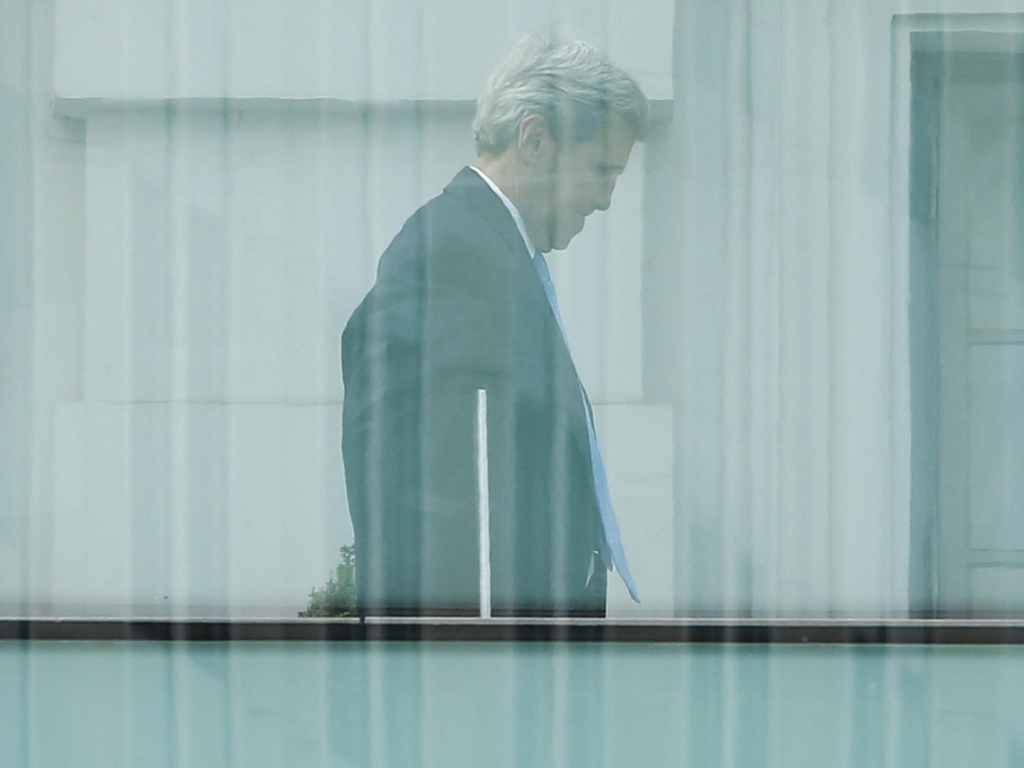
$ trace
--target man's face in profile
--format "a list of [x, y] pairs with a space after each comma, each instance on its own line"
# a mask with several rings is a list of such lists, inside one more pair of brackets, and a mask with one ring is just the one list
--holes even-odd
[[619, 121], [612, 120], [590, 140], [560, 146], [547, 134], [546, 154], [539, 164], [535, 199], [531, 201], [532, 236], [539, 251], [563, 250], [583, 228], [586, 217], [596, 210], [608, 210], [617, 178], [625, 170], [634, 142], [633, 133]]

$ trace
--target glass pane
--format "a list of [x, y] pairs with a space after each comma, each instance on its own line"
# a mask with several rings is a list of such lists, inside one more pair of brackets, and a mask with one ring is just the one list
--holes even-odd
[[715, 6], [659, 0], [629, 10], [619, 1], [509, 5], [490, 0], [267, 2], [254, 14], [225, 2], [3, 2], [0, 56], [0, 480], [0, 614], [286, 617], [344, 612], [579, 615], [648, 619], [688, 616], [900, 616], [922, 612], [1018, 613], [1014, 590], [1024, 566], [1019, 509], [1021, 296], [1020, 217], [1022, 74], [1019, 33], [1009, 16], [917, 15], [883, 3], [811, 12], [794, 0]]
[[171, 764], [321, 765], [498, 766], [632, 763], [809, 766], [833, 764], [924, 766], [1015, 765], [1024, 741], [1021, 689], [1024, 684], [1024, 656], [1019, 648], [974, 647], [752, 646], [501, 644], [127, 644], [45, 643], [0, 645], [0, 673], [23, 693], [0, 703], [0, 752], [10, 765], [74, 764], [84, 766]]

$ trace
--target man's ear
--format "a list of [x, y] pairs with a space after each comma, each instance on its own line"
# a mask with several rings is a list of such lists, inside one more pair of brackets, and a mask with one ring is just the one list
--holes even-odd
[[518, 145], [521, 152], [528, 161], [538, 159], [547, 148], [552, 139], [548, 123], [545, 117], [539, 114], [531, 114], [524, 118], [520, 124]]

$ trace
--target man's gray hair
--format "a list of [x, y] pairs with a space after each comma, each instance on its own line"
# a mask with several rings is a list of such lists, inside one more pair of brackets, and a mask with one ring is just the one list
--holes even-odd
[[567, 41], [533, 34], [516, 45], [492, 74], [484, 91], [478, 100], [473, 129], [478, 153], [501, 154], [516, 140], [522, 119], [533, 114], [540, 114], [546, 118], [557, 141], [573, 143], [592, 139], [613, 116], [630, 129], [636, 140], [646, 139], [650, 124], [649, 102], [635, 79], [591, 45], [581, 41]]

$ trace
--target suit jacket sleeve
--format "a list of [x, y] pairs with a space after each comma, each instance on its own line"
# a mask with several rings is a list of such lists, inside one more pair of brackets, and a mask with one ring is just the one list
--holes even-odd
[[515, 348], [515, 304], [506, 251], [496, 237], [444, 227], [444, 222], [424, 215], [412, 218], [382, 258], [377, 285], [354, 315], [343, 337], [343, 365], [346, 387], [343, 440], [350, 504], [356, 535], [361, 603], [385, 612], [472, 611], [479, 605], [479, 570], [476, 441], [476, 392], [482, 388], [488, 392], [491, 515], [505, 520], [514, 517], [511, 367]]

